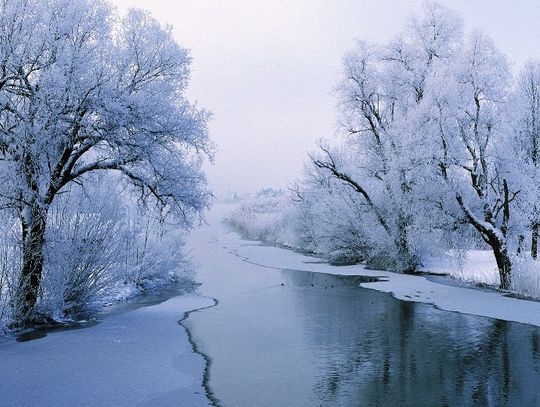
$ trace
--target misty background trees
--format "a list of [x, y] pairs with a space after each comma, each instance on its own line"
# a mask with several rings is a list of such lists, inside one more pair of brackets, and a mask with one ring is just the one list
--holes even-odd
[[[370, 266], [405, 272], [417, 270], [429, 257], [453, 250], [487, 249], [493, 253], [499, 277], [499, 287], [505, 289], [515, 288], [511, 276], [525, 269], [539, 273], [540, 269], [534, 260], [538, 255], [538, 194], [540, 183], [538, 176], [539, 111], [539, 62], [529, 62], [516, 76], [512, 74], [505, 57], [488, 37], [480, 33], [464, 33], [459, 16], [435, 3], [427, 3], [421, 14], [413, 17], [403, 32], [387, 44], [379, 45], [360, 42], [344, 57], [342, 78], [337, 88], [340, 141], [336, 142], [323, 141], [319, 149], [311, 154], [303, 178], [293, 188], [283, 209], [294, 222], [286, 222], [284, 229], [273, 230], [270, 240], [318, 253], [342, 263], [364, 261]], [[261, 226], [246, 221], [246, 215], [258, 212], [259, 203], [244, 206], [229, 217], [232, 224], [251, 231]]]
[[3, 319], [23, 327], [55, 313], [61, 317], [104, 301], [108, 297], [100, 294], [115, 285], [143, 285], [152, 272], [164, 276], [181, 267], [181, 263], [159, 267], [147, 260], [168, 249], [167, 259], [182, 245], [177, 230], [188, 228], [206, 206], [210, 195], [201, 168], [202, 160], [211, 154], [212, 147], [206, 128], [208, 113], [188, 101], [184, 94], [189, 78], [190, 54], [173, 40], [170, 28], [161, 26], [145, 12], [132, 10], [121, 17], [107, 2], [84, 0], [2, 0], [0, 6], [0, 205], [2, 220], [2, 267], [0, 281]]

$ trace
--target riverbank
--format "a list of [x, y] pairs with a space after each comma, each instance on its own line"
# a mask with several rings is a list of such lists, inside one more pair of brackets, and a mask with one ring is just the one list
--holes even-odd
[[388, 293], [400, 300], [432, 304], [438, 308], [444, 310], [540, 326], [540, 302], [515, 298], [494, 290], [487, 290], [447, 284], [431, 280], [427, 277], [416, 275], [400, 274], [386, 271], [370, 270], [361, 265], [345, 266], [333, 266], [322, 262], [318, 259], [289, 250], [257, 243], [247, 244], [234, 232], [229, 239], [237, 239], [235, 247], [231, 246], [230, 250], [245, 261], [265, 267], [280, 269], [291, 269], [340, 275], [361, 275], [369, 277], [378, 277], [385, 281], [362, 283], [362, 287]]
[[[194, 230], [186, 244], [197, 267], [201, 295], [185, 294], [140, 308], [116, 313], [85, 329], [53, 332], [41, 339], [22, 343], [7, 340], [0, 342], [0, 406], [119, 405], [160, 406], [181, 405], [192, 406], [225, 405], [259, 405], [261, 394], [266, 390], [269, 402], [261, 405], [275, 405], [277, 395], [284, 398], [284, 405], [301, 405], [314, 396], [314, 382], [322, 395], [329, 392], [319, 381], [319, 374], [330, 375], [327, 380], [333, 380], [333, 366], [320, 365], [321, 361], [332, 363], [337, 349], [348, 349], [338, 361], [343, 364], [343, 372], [350, 372], [347, 363], [365, 353], [366, 327], [379, 329], [383, 320], [388, 322], [387, 331], [380, 332], [380, 338], [394, 342], [401, 335], [392, 333], [407, 317], [414, 327], [413, 313], [419, 319], [418, 334], [427, 335], [425, 343], [409, 345], [415, 355], [431, 343], [433, 354], [439, 351], [429, 337], [433, 331], [441, 335], [451, 326], [457, 330], [467, 328], [462, 335], [476, 338], [474, 332], [500, 332], [503, 328], [523, 339], [520, 327], [499, 326], [499, 320], [512, 321], [540, 326], [540, 303], [506, 297], [498, 292], [442, 284], [425, 277], [369, 270], [361, 266], [330, 266], [317, 258], [243, 239], [220, 221], [231, 206], [217, 205], [208, 215], [208, 224]], [[347, 280], [345, 289], [335, 284], [345, 284], [342, 279], [331, 280], [324, 274], [371, 277], [372, 281]], [[470, 343], [471, 355], [478, 351], [476, 347], [499, 342], [482, 339], [481, 344]], [[379, 369], [380, 349], [373, 348], [373, 367]], [[260, 386], [260, 393], [245, 385], [247, 378]], [[442, 315], [426, 304], [434, 304], [438, 309], [459, 312]], [[382, 373], [375, 369], [365, 388]], [[272, 376], [274, 390], [268, 391], [268, 375]], [[374, 290], [361, 293], [355, 288], [359, 285]], [[290, 371], [291, 359], [299, 366], [299, 371]], [[482, 320], [459, 314], [467, 314], [493, 318]], [[356, 375], [350, 375], [351, 389], [356, 387]], [[373, 291], [389, 293], [404, 303]], [[260, 369], [270, 362], [276, 370]], [[304, 376], [302, 388], [294, 381]], [[355, 350], [341, 341], [346, 337]], [[423, 355], [428, 364], [433, 355]], [[448, 339], [450, 353], [456, 352]], [[481, 378], [485, 371], [479, 370], [477, 377]], [[403, 353], [397, 350], [390, 359]], [[319, 359], [321, 351], [328, 359]], [[448, 362], [441, 359], [441, 367]], [[234, 403], [241, 398], [245, 403]]]
[[202, 356], [193, 350], [187, 332], [178, 322], [185, 314], [214, 304], [213, 300], [190, 294], [175, 297], [161, 303], [106, 317], [99, 324], [83, 329], [53, 332], [41, 339], [22, 343], [6, 339], [0, 345], [0, 406], [104, 406], [108, 405], [127, 406], [170, 406], [174, 405], [205, 406], [211, 405], [205, 393], [203, 378], [206, 362]]

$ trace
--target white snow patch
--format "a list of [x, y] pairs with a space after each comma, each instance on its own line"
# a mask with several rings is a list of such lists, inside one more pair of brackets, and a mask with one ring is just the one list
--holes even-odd
[[439, 274], [447, 274], [457, 279], [469, 282], [497, 286], [499, 281], [499, 275], [495, 259], [492, 251], [488, 250], [470, 250], [466, 251], [449, 251], [445, 257], [431, 257], [423, 260], [423, 265], [419, 270]]
[[6, 341], [0, 345], [0, 406], [7, 406], [169, 406], [174, 405], [197, 406], [209, 406], [202, 383], [205, 362], [201, 356], [193, 352], [185, 330], [178, 324], [178, 320], [188, 311], [213, 305], [212, 300], [194, 295], [182, 295], [156, 305], [108, 317], [100, 324], [86, 329], [55, 332], [42, 339], [21, 343]]

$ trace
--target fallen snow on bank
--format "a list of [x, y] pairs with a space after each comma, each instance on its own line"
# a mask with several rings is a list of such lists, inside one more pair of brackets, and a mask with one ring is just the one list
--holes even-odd
[[[383, 277], [385, 281], [361, 284], [364, 287], [390, 293], [399, 300], [413, 301], [433, 304], [440, 309], [540, 326], [540, 302], [529, 301], [506, 297], [502, 293], [471, 288], [461, 287], [438, 283], [421, 276], [398, 274], [392, 272], [368, 270], [361, 265], [351, 266], [333, 266], [320, 262], [316, 258], [310, 257], [285, 249], [248, 242], [239, 238], [237, 234], [230, 234], [227, 239], [228, 245], [231, 251], [246, 261], [258, 264], [264, 267], [295, 269], [333, 274], [348, 275], [359, 275]], [[490, 261], [488, 254], [482, 253], [479, 257], [473, 258], [464, 270], [470, 273], [474, 270], [475, 264], [480, 265], [489, 273]], [[445, 272], [444, 265], [438, 264], [439, 268], [431, 271]]]
[[0, 341], [0, 406], [206, 406], [210, 405], [202, 385], [205, 362], [199, 354], [193, 352], [186, 332], [177, 322], [186, 312], [213, 305], [213, 300], [193, 295], [182, 295], [156, 305], [108, 317], [96, 326], [78, 330], [55, 332], [42, 339], [21, 343], [10, 340]]
[[492, 251], [488, 250], [469, 250], [460, 252], [451, 252], [445, 257], [439, 258], [431, 257], [423, 260], [423, 265], [419, 270], [439, 274], [447, 274], [459, 280], [497, 286], [499, 277], [496, 262]]

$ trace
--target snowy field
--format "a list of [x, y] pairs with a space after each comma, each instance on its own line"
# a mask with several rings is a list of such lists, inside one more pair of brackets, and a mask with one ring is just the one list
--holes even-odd
[[209, 406], [203, 385], [204, 358], [193, 352], [185, 329], [177, 323], [185, 312], [213, 305], [212, 300], [192, 295], [183, 295], [154, 306], [139, 309], [106, 318], [98, 325], [84, 329], [52, 333], [42, 339], [21, 343], [10, 340], [0, 341], [0, 407], [58, 406]]

